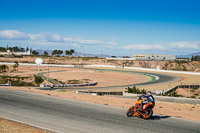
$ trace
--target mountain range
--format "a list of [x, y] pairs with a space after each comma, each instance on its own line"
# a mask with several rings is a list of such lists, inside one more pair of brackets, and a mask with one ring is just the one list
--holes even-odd
[[177, 55], [177, 58], [191, 58], [193, 56], [198, 56], [199, 55], [200, 57], [200, 52], [195, 52], [197, 53], [193, 53], [185, 55]]

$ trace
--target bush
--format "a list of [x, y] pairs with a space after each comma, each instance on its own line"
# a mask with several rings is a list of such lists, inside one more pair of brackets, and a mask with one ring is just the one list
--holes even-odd
[[34, 80], [36, 84], [41, 84], [44, 80], [39, 76], [35, 75], [35, 80]]
[[134, 87], [130, 88], [131, 87], [126, 88], [126, 89], [128, 93], [141, 94], [146, 94], [146, 90], [144, 89], [140, 90], [138, 87], [137, 89], [135, 85]]
[[68, 80], [68, 84], [80, 84], [81, 83], [80, 80]]
[[176, 91], [175, 90], [171, 92], [167, 95], [169, 96], [174, 97], [184, 97], [182, 95], [178, 95]]

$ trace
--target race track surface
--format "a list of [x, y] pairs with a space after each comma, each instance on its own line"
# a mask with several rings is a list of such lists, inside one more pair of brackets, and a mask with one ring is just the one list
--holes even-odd
[[24, 92], [5, 89], [0, 89], [0, 117], [18, 121], [51, 130], [56, 132], [73, 133], [112, 133], [110, 132], [119, 133], [131, 133], [135, 132], [142, 133], [146, 132], [151, 133], [200, 133], [200, 123], [196, 122], [190, 121], [164, 116], [154, 115], [153, 119], [148, 120], [144, 120], [140, 118], [132, 117], [130, 118], [126, 117], [126, 109], [97, 104], [64, 99], [46, 95], [42, 95]]
[[[150, 85], [157, 84], [161, 84], [166, 83], [175, 82], [181, 79], [180, 77], [167, 74], [162, 74], [154, 72], [142, 72], [134, 71], [122, 70], [106, 69], [87, 68], [80, 68], [83, 69], [88, 69], [92, 70], [91, 69], [99, 71], [104, 71], [119, 72], [123, 73], [138, 74], [150, 76], [149, 75], [160, 77], [159, 78], [158, 80], [150, 81], [142, 83], [136, 84], [121, 85], [115, 86], [98, 87], [89, 87], [91, 86], [85, 87], [56, 87], [52, 88], [46, 87], [40, 87], [37, 89], [44, 90], [48, 90], [65, 89], [115, 89], [124, 87], [139, 86]], [[48, 78], [43, 75], [48, 72], [43, 72], [38, 74], [38, 75], [42, 77], [42, 78], [46, 80]], [[57, 72], [55, 71], [54, 71], [52, 72]], [[59, 70], [58, 72], [60, 72]]]

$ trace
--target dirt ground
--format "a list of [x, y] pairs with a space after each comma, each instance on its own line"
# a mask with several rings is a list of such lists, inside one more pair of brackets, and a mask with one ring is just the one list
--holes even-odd
[[8, 120], [7, 120], [0, 118], [0, 133], [51, 133], [50, 131], [42, 130], [37, 128], [22, 124], [18, 123]]
[[[17, 90], [30, 92], [43, 94], [51, 96], [80, 100], [81, 101], [92, 102], [94, 103], [115, 106], [128, 109], [131, 106], [135, 104], [136, 100], [137, 99], [122, 98], [110, 96], [95, 96], [84, 94], [77, 94], [76, 95], [75, 90], [71, 90], [55, 91], [49, 91], [39, 90], [32, 87], [1, 87], [4, 88], [13, 89]], [[164, 102], [156, 101], [156, 105], [154, 109], [154, 113], [159, 114], [163, 116], [168, 116], [186, 119], [200, 122], [200, 115], [198, 115], [200, 111], [200, 104], [184, 104], [176, 103]], [[173, 74], [171, 75], [176, 75], [181, 77], [181, 80], [173, 83], [160, 84], [156, 85], [139, 87], [149, 90], [153, 91], [158, 90], [163, 90], [168, 89], [177, 85], [184, 84], [199, 84], [200, 78], [200, 76], [191, 75], [177, 74]], [[70, 77], [72, 77], [72, 79], [77, 78], [82, 78], [84, 77], [79, 77], [78, 72], [75, 70], [81, 70], [84, 74], [88, 76], [87, 78], [91, 78], [93, 82], [94, 76], [93, 79], [91, 75], [95, 76], [106, 76], [104, 75], [100, 75], [103, 73], [97, 72], [93, 72], [90, 76], [90, 74], [88, 74], [88, 69], [86, 72], [82, 69], [72, 69], [74, 70], [73, 77], [70, 73], [69, 69], [67, 70], [65, 74], [57, 72], [49, 74], [53, 77], [55, 76], [61, 80], [66, 77], [65, 81], [66, 80]], [[21, 67], [20, 65], [18, 75], [24, 75], [35, 74], [39, 71], [36, 71], [38, 67], [32, 67], [30, 72], [30, 68], [26, 67]], [[126, 82], [126, 84], [134, 82], [131, 80], [126, 81], [127, 77], [132, 78], [133, 75], [128, 74], [124, 73], [114, 73], [116, 74], [123, 74], [121, 75], [116, 75], [114, 76], [118, 76], [123, 79], [123, 83]], [[0, 132], [2, 129], [2, 132], [6, 132], [6, 126], [9, 126], [13, 127], [12, 124], [7, 123], [6, 125], [2, 126], [2, 123], [1, 125]], [[112, 75], [113, 73], [106, 73], [106, 72], [102, 74], [108, 74], [108, 78], [110, 75], [113, 79]], [[126, 89], [122, 88], [117, 90], [118, 91], [123, 91]], [[47, 68], [43, 68], [42, 66], [42, 71], [47, 71]], [[63, 68], [55, 68], [55, 70], [63, 70]], [[24, 124], [23, 126], [22, 124], [20, 128], [18, 129], [23, 129]], [[49, 68], [53, 71], [54, 71], [54, 68]], [[112, 80], [111, 80], [113, 83], [117, 81]], [[38, 132], [36, 128], [34, 132]], [[94, 79], [98, 81], [98, 78]], [[140, 81], [144, 81], [142, 80], [138, 80], [138, 82]], [[104, 85], [109, 85], [105, 83], [104, 83]], [[108, 90], [111, 91], [116, 91], [114, 90]], [[141, 77], [139, 78], [143, 78], [145, 77]], [[58, 76], [63, 76], [61, 77]], [[114, 77], [117, 78], [119, 77]], [[137, 80], [136, 78], [135, 81]], [[100, 80], [99, 81], [101, 84]], [[15, 122], [14, 125], [16, 124]]]
[[200, 99], [200, 88], [191, 88], [193, 89], [187, 88], [180, 88], [176, 90], [177, 94], [180, 95], [184, 96], [185, 97], [196, 97]]

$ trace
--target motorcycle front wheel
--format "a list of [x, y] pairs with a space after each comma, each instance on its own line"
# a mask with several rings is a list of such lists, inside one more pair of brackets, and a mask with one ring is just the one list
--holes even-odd
[[134, 113], [134, 106], [130, 107], [127, 111], [127, 113], [126, 113], [128, 117], [132, 117]]

